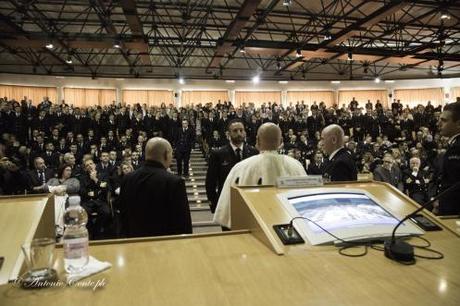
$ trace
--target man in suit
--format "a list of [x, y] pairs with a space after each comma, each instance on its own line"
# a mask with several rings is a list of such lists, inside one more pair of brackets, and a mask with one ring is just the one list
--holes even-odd
[[310, 175], [322, 175], [323, 171], [324, 164], [323, 161], [323, 154], [318, 150], [314, 155], [314, 157], [309, 164], [307, 168], [307, 174]]
[[189, 162], [191, 151], [194, 141], [194, 131], [189, 127], [188, 120], [184, 119], [182, 122], [182, 128], [178, 129], [176, 133], [175, 140], [175, 157], [176, 157], [178, 176], [183, 174], [186, 178], [189, 174]]
[[323, 151], [329, 156], [323, 169], [323, 177], [324, 177], [333, 181], [357, 181], [357, 167], [350, 153], [344, 147], [344, 131], [339, 125], [333, 124], [324, 128], [321, 134], [323, 145]]
[[[445, 106], [439, 120], [439, 128], [441, 136], [449, 137], [448, 145], [446, 153], [444, 154], [441, 173], [441, 177], [439, 187], [439, 191], [441, 192], [452, 186], [460, 181], [460, 103], [458, 101]], [[439, 215], [460, 214], [460, 200], [459, 202], [460, 193], [459, 189], [456, 189], [447, 194], [436, 203], [435, 202], [433, 211]]]
[[56, 172], [60, 162], [60, 154], [55, 151], [54, 144], [51, 142], [47, 142], [45, 147], [46, 149], [44, 153], [43, 152], [41, 156], [44, 160], [46, 165], [47, 165]]
[[420, 169], [421, 163], [420, 159], [417, 157], [412, 157], [409, 162], [410, 167], [403, 172], [404, 187], [409, 196], [414, 200], [420, 204], [424, 204], [427, 199], [427, 183], [426, 176], [423, 170]]
[[253, 147], [244, 143], [246, 135], [245, 129], [242, 120], [235, 119], [230, 121], [227, 128], [228, 136], [230, 140], [228, 144], [220, 148], [211, 151], [209, 159], [209, 163], [206, 178], [206, 191], [208, 199], [210, 203], [211, 212], [214, 213], [216, 208], [218, 199], [220, 195], [223, 185], [228, 174], [234, 165], [240, 161], [254, 155], [258, 154], [258, 151]]
[[120, 209], [122, 224], [122, 233], [127, 237], [138, 237], [183, 234], [192, 233], [191, 219], [188, 200], [185, 187], [185, 182], [181, 177], [171, 174], [167, 170], [170, 166], [172, 159], [172, 148], [168, 141], [160, 137], [150, 138], [146, 145], [145, 152], [145, 164], [135, 171], [126, 175], [121, 183], [120, 204]]
[[34, 160], [34, 169], [27, 172], [28, 190], [32, 193], [44, 193], [46, 189], [44, 189], [46, 182], [50, 179], [54, 177], [54, 173], [51, 169], [47, 169], [44, 159], [41, 157], [36, 157]]
[[395, 163], [394, 159], [391, 153], [385, 153], [383, 157], [383, 164], [378, 166], [373, 172], [374, 180], [379, 181], [385, 182], [390, 184], [402, 191], [404, 190], [403, 180], [402, 173], [399, 167]]
[[[81, 205], [87, 212], [90, 219], [88, 223], [88, 228], [91, 240], [92, 239], [110, 238], [111, 214], [110, 207], [108, 201], [108, 192], [110, 188], [108, 184], [109, 179], [104, 172], [98, 172], [94, 162], [90, 157], [83, 162], [84, 173], [80, 177], [80, 187]], [[93, 213], [98, 213], [95, 217]]]

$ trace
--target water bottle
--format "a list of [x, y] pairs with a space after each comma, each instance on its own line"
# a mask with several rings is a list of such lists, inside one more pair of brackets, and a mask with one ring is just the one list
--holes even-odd
[[86, 211], [80, 206], [80, 196], [71, 196], [68, 200], [69, 205], [64, 214], [64, 222], [65, 230], [63, 235], [64, 257], [64, 264], [65, 270], [69, 273], [77, 273], [83, 271], [89, 260], [88, 253], [88, 232], [86, 226], [88, 218]]

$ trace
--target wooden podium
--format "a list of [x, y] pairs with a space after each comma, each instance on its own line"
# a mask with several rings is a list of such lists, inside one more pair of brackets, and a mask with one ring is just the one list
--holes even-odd
[[[445, 226], [443, 231], [426, 233], [425, 237], [432, 243], [432, 247], [446, 255], [442, 260], [419, 259], [414, 266], [405, 266], [387, 259], [382, 252], [372, 250], [364, 257], [352, 258], [339, 255], [335, 246], [312, 246], [307, 243], [287, 247], [281, 244], [272, 229], [272, 224], [287, 223], [290, 217], [282, 210], [275, 194], [286, 191], [272, 187], [256, 188], [234, 188], [232, 195], [232, 222], [234, 227], [246, 229], [221, 233], [103, 241], [91, 243], [90, 254], [100, 260], [112, 262], [112, 268], [86, 279], [88, 287], [73, 287], [32, 290], [20, 290], [12, 284], [0, 286], [0, 305], [14, 306], [67, 305], [162, 305], [198, 305], [202, 306], [231, 305], [277, 305], [458, 305], [460, 298], [460, 239]], [[389, 206], [392, 211], [404, 214], [412, 211], [417, 205], [394, 189], [383, 183], [372, 182], [364, 183], [363, 182], [326, 186], [322, 188], [339, 187], [362, 188], [371, 193]], [[90, 286], [99, 281], [104, 283], [106, 287], [95, 290]], [[62, 248], [56, 254], [62, 258]], [[58, 265], [61, 270], [62, 259]]]
[[0, 271], [0, 284], [4, 284], [17, 278], [23, 266], [24, 259], [21, 247], [23, 244], [31, 242], [35, 238], [42, 238], [46, 237], [51, 238], [55, 238], [54, 213], [54, 197], [47, 194], [39, 195], [17, 196], [10, 196], [0, 197], [0, 255], [5, 258], [3, 265]]

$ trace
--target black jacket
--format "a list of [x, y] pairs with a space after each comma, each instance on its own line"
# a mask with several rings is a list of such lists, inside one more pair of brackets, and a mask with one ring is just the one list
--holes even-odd
[[333, 156], [332, 160], [326, 162], [323, 172], [323, 176], [329, 176], [331, 181], [357, 181], [357, 168], [355, 163], [350, 153], [344, 148], [342, 148]]
[[[460, 181], [460, 136], [457, 136], [454, 140], [448, 147], [443, 159], [441, 179], [440, 182], [440, 192], [441, 192], [450, 187], [456, 183]], [[460, 203], [459, 205], [460, 192], [458, 188], [457, 189], [447, 194], [439, 200], [439, 215], [460, 214]]]
[[170, 173], [159, 162], [151, 161], [146, 161], [144, 165], [135, 171], [125, 176], [121, 182], [120, 205], [120, 210], [122, 222], [122, 233], [128, 237], [138, 237], [183, 234], [192, 233], [192, 226], [188, 200], [185, 187], [185, 181], [180, 177]]
[[[220, 194], [225, 181], [231, 169], [238, 161], [237, 157], [230, 144], [228, 144], [216, 150], [212, 150], [209, 159], [209, 163], [206, 178], [206, 191], [208, 199], [209, 200], [212, 213], [215, 211]], [[245, 159], [251, 156], [258, 154], [258, 151], [253, 147], [245, 144], [243, 147], [242, 158]]]

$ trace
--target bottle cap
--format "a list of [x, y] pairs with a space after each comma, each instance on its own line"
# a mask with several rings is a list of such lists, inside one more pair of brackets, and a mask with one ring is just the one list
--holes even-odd
[[80, 204], [80, 196], [76, 195], [74, 196], [70, 196], [68, 199], [69, 206], [75, 206]]

